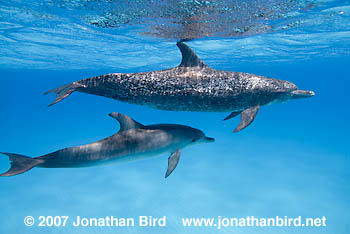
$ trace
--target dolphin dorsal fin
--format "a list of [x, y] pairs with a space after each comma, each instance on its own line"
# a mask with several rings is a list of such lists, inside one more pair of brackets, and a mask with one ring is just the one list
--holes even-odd
[[204, 67], [208, 66], [199, 59], [199, 58], [191, 48], [182, 42], [177, 42], [177, 45], [180, 50], [182, 54], [182, 60], [180, 65], [178, 66], [181, 67]]
[[141, 124], [134, 120], [128, 116], [120, 113], [114, 112], [113, 112], [108, 115], [110, 116], [118, 121], [120, 125], [120, 131], [124, 131], [130, 129], [141, 128], [145, 126]]

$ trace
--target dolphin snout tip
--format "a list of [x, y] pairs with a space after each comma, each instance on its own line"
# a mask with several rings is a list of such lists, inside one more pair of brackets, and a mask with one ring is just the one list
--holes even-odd
[[304, 91], [304, 96], [307, 97], [311, 97], [315, 95], [315, 92], [313, 91]]
[[205, 136], [204, 138], [204, 142], [208, 142], [208, 143], [216, 141], [215, 140], [215, 138]]
[[297, 98], [302, 98], [311, 97], [315, 95], [315, 92], [313, 91], [299, 90], [295, 90], [291, 92], [292, 96], [292, 97]]

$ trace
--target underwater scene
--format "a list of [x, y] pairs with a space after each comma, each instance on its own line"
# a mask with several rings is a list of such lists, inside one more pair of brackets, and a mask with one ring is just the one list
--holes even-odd
[[328, 0], [283, 1], [279, 0], [157, 0], [37, 0], [0, 0], [0, 234], [47, 233], [163, 233], [314, 234], [350, 234], [350, 176], [349, 125], [350, 1]]

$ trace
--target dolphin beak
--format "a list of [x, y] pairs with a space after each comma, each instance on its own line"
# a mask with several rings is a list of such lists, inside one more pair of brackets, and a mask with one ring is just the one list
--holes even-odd
[[203, 139], [203, 142], [207, 142], [208, 143], [213, 142], [216, 140], [213, 138], [205, 136]]
[[299, 90], [295, 90], [291, 92], [290, 95], [294, 98], [305, 98], [314, 96], [316, 94], [312, 91]]

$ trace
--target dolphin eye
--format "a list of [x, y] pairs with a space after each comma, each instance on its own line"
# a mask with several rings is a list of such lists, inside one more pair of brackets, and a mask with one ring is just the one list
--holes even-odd
[[192, 141], [192, 143], [196, 141], [196, 139], [192, 139], [191, 143]]

